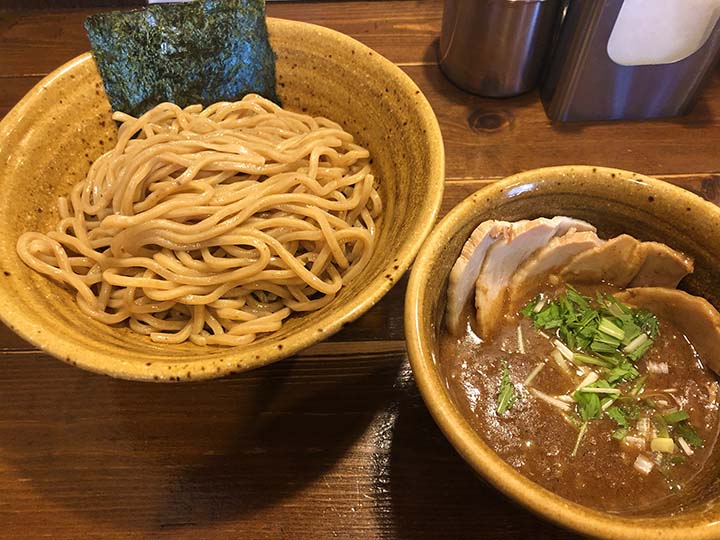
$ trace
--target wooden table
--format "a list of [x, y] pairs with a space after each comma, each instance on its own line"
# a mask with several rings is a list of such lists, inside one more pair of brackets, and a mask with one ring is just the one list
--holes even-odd
[[[577, 537], [535, 517], [483, 483], [451, 448], [428, 414], [415, 385], [405, 352], [402, 318], [405, 281], [398, 284], [380, 304], [336, 336], [292, 358], [254, 372], [210, 382], [178, 385], [156, 385], [122, 381], [81, 371], [41, 353], [4, 327], [0, 328], [0, 538], [107, 539], [167, 538], [220, 539], [357, 539], [572, 538]], [[691, 114], [669, 121], [551, 126], [535, 93], [504, 100], [481, 99], [458, 90], [443, 77], [436, 63], [436, 48], [443, 10], [440, 0], [412, 1], [270, 3], [269, 15], [311, 22], [337, 29], [367, 44], [400, 66], [424, 91], [439, 118], [447, 153], [447, 179], [443, 213], [469, 194], [498, 178], [526, 169], [559, 164], [595, 164], [624, 168], [657, 176], [720, 204], [720, 75], [717, 71]], [[0, 116], [4, 115], [42, 76], [89, 47], [82, 23], [98, 7], [0, 12]], [[99, 1], [95, 5], [122, 4]]]

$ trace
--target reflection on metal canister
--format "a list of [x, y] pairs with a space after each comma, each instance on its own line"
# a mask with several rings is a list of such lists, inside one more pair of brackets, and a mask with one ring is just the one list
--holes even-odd
[[542, 85], [541, 94], [548, 117], [558, 121], [581, 121], [667, 117], [685, 113], [690, 109], [717, 59], [720, 48], [720, 0], [574, 0], [569, 3], [546, 79]]
[[520, 94], [533, 88], [537, 81], [552, 37], [560, 0], [446, 0], [439, 49], [440, 67], [447, 77], [458, 86], [469, 92], [491, 97], [504, 97]]

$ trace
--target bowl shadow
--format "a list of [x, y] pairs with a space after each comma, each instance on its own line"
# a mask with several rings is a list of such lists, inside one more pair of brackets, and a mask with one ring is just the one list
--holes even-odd
[[40, 498], [108, 531], [132, 529], [150, 534], [245, 518], [296, 495], [334, 466], [361, 435], [391, 394], [396, 362], [366, 363], [351, 369], [326, 360], [291, 359], [261, 370], [210, 382], [163, 385], [122, 381], [83, 372], [42, 355], [32, 361], [32, 372], [53, 376], [52, 383], [34, 380], [27, 372], [27, 358], [21, 359], [16, 368], [4, 368], [0, 377], [0, 394], [14, 400], [15, 406], [0, 408], [0, 447], [4, 460]]
[[457, 540], [485, 538], [521, 538], [532, 530], [534, 539], [577, 539], [579, 535], [552, 525], [519, 506], [477, 476], [453, 448], [436, 425], [424, 404], [413, 378], [395, 407], [391, 446], [383, 474], [376, 474], [375, 494], [386, 493], [378, 506], [378, 511], [389, 514], [394, 527], [394, 537], [400, 540], [423, 540], [450, 539]]

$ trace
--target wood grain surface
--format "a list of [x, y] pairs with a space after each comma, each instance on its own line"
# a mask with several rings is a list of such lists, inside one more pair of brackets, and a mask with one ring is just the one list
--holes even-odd
[[[477, 477], [449, 445], [429, 415], [413, 381], [405, 353], [402, 321], [405, 278], [371, 311], [338, 334], [294, 357], [264, 369], [216, 381], [181, 385], [155, 385], [114, 380], [72, 368], [34, 349], [6, 328], [0, 330], [0, 539], [154, 539], [382, 539], [577, 538], [511, 503]], [[492, 100], [466, 94], [445, 80], [436, 63], [436, 48], [443, 10], [440, 0], [365, 2], [274, 2], [268, 5], [269, 15], [321, 24], [349, 34], [401, 66], [420, 85], [438, 116], [447, 152], [447, 181], [443, 214], [468, 195], [499, 178], [523, 170], [556, 164], [595, 164], [624, 168], [664, 178], [720, 205], [720, 75], [716, 72], [691, 114], [677, 119], [644, 122], [554, 125], [548, 121], [535, 91], [513, 99]], [[31, 2], [33, 9], [0, 10], [0, 118], [48, 72], [89, 48], [82, 24], [88, 14], [122, 2]], [[63, 5], [95, 7], [61, 9]]]

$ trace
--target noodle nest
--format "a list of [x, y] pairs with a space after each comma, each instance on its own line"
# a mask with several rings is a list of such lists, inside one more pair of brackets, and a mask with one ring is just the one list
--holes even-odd
[[368, 151], [353, 142], [353, 137], [331, 120], [287, 111], [257, 95], [248, 95], [241, 101], [216, 103], [204, 109], [197, 104], [183, 109], [171, 103], [159, 104], [138, 119], [117, 111], [112, 117], [120, 123], [117, 146], [96, 160], [85, 179], [74, 186], [69, 196], [58, 199], [60, 219], [55, 229], [47, 233], [27, 232], [18, 239], [17, 252], [26, 265], [74, 289], [79, 308], [90, 317], [109, 325], [127, 322], [131, 329], [157, 342], [232, 345], [249, 344], [261, 334], [278, 330], [291, 313], [318, 310], [333, 300], [342, 286], [365, 268], [371, 256], [382, 206], [371, 169]]

